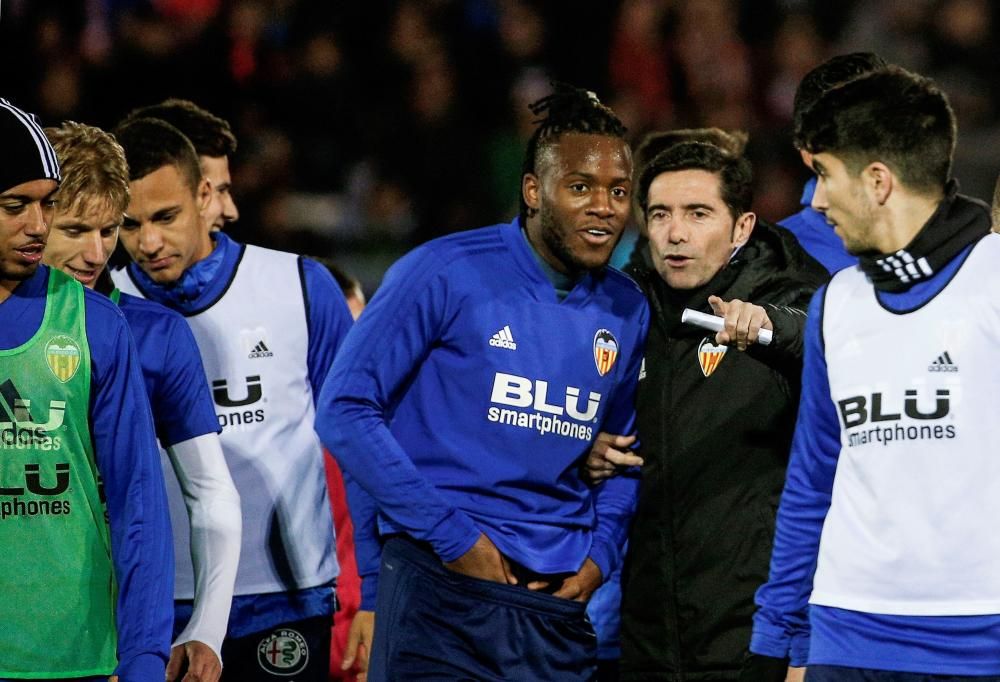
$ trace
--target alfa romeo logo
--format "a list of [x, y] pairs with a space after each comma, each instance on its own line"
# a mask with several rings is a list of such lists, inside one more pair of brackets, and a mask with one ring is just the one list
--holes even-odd
[[289, 676], [299, 673], [305, 668], [308, 662], [309, 653], [307, 643], [302, 635], [294, 630], [281, 628], [274, 631], [262, 640], [258, 646], [258, 660], [261, 667], [266, 671], [274, 675]]

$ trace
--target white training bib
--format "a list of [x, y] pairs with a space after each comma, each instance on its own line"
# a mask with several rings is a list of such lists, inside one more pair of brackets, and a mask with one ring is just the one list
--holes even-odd
[[841, 447], [830, 507], [823, 529], [811, 603], [871, 613], [926, 616], [1000, 614], [1000, 533], [995, 526], [1000, 516], [1000, 425], [995, 406], [1000, 377], [1000, 235], [988, 235], [977, 244], [948, 285], [925, 305], [901, 315], [882, 308], [864, 274], [857, 268], [837, 273], [826, 292], [822, 325], [831, 396], [841, 427]]
[[[313, 428], [315, 413], [307, 363], [309, 333], [303, 281], [296, 255], [247, 245], [228, 289], [208, 308], [186, 318], [196, 339], [214, 399], [225, 457], [241, 499], [243, 522], [241, 553], [235, 588], [235, 595], [272, 593], [318, 586], [332, 581], [338, 573], [331, 512], [325, 477], [322, 446]], [[188, 516], [176, 477], [165, 454], [162, 459], [170, 504], [177, 568], [175, 598], [193, 599], [194, 580], [190, 556]], [[124, 270], [113, 278], [123, 292], [143, 296]]]

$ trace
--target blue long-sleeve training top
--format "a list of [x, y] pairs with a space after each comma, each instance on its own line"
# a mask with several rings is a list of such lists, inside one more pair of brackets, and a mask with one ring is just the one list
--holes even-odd
[[[627, 435], [635, 429], [634, 398], [649, 316], [645, 297], [631, 280], [611, 268], [583, 277], [562, 301], [543, 272], [516, 222], [447, 236], [415, 249], [390, 268], [379, 290], [346, 339], [320, 395], [316, 431], [351, 479], [376, 501], [382, 533], [403, 533], [430, 544], [443, 562], [453, 561], [466, 552], [483, 531], [506, 556], [539, 573], [576, 572], [589, 555], [607, 577], [618, 563], [626, 526], [634, 510], [637, 478], [619, 476], [593, 490], [580, 478], [578, 467], [600, 430]], [[356, 536], [365, 608], [371, 604], [373, 571], [367, 560], [379, 551], [365, 545], [375, 535], [362, 529]], [[362, 512], [351, 496], [352, 512], [358, 529]]]
[[[86, 331], [92, 358], [92, 383], [90, 417], [97, 466], [103, 482], [109, 516], [112, 557], [119, 590], [116, 613], [119, 647], [119, 665], [116, 672], [122, 680], [162, 680], [171, 642], [173, 575], [173, 547], [164, 485], [144, 383], [131, 334], [121, 311], [105, 296], [85, 290]], [[21, 283], [7, 300], [0, 304], [0, 348], [14, 348], [28, 341], [40, 326], [44, 315], [49, 269], [42, 265], [32, 277]]]
[[836, 234], [832, 225], [827, 222], [823, 214], [815, 210], [811, 205], [816, 186], [816, 178], [812, 177], [805, 185], [800, 201], [802, 208], [799, 212], [782, 220], [778, 224], [793, 233], [799, 243], [807, 253], [820, 263], [832, 274], [842, 269], [856, 265], [859, 259], [847, 252], [841, 240]]
[[[801, 400], [785, 487], [778, 514], [769, 581], [757, 591], [751, 651], [763, 655], [791, 659], [792, 665], [820, 664], [886, 670], [915, 671], [954, 675], [998, 675], [997, 650], [1000, 643], [1000, 615], [954, 616], [910, 616], [875, 614], [809, 604], [823, 524], [831, 503], [834, 478], [841, 447], [839, 416], [831, 397], [822, 333], [825, 286], [814, 295], [808, 314]], [[892, 311], [912, 311], [934, 297], [949, 283], [970, 252], [969, 246], [929, 279], [902, 293], [878, 292], [879, 301]]]
[[220, 429], [197, 345], [190, 328], [179, 314], [156, 302], [122, 293], [118, 302], [133, 334], [152, 412], [157, 437], [164, 448], [210, 433], [218, 433]]

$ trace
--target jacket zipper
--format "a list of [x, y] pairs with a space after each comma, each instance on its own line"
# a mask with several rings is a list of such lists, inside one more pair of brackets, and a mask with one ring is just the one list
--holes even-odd
[[[665, 501], [669, 519], [665, 525], [667, 536], [664, 543], [664, 557], [669, 566], [671, 579], [667, 600], [667, 626], [673, 633], [674, 642], [671, 651], [675, 672], [675, 679], [680, 681], [684, 679], [682, 644], [677, 615], [678, 611], [677, 596], [677, 568], [675, 560], [675, 543], [676, 531], [675, 526], [673, 479], [669, 461], [671, 449], [664, 443], [664, 465], [662, 469], [663, 485], [666, 492]], [[662, 387], [661, 432], [667, 441], [672, 431], [673, 422], [672, 405], [672, 387], [675, 371], [671, 355], [675, 342], [666, 323], [664, 311], [653, 287], [647, 282], [648, 297], [654, 304], [657, 322], [664, 337], [665, 380]]]

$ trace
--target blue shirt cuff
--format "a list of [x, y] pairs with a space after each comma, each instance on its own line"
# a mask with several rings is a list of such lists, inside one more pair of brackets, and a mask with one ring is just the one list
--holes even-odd
[[471, 549], [482, 532], [467, 515], [457, 509], [453, 510], [427, 532], [426, 540], [430, 543], [435, 552], [443, 563], [455, 561]]
[[588, 557], [596, 564], [601, 571], [602, 575], [602, 582], [607, 581], [614, 569], [616, 569], [619, 552], [607, 542], [595, 537]]
[[790, 665], [797, 667], [803, 667], [807, 665], [810, 643], [810, 634], [799, 634], [792, 637], [790, 651]]
[[790, 657], [790, 646], [788, 637], [783, 631], [779, 632], [764, 632], [760, 627], [755, 625], [752, 634], [749, 648], [751, 653], [763, 656], [782, 659]]
[[121, 662], [115, 672], [121, 682], [162, 682], [165, 677], [166, 661], [158, 655], [150, 653], [143, 653], [137, 655], [129, 660]]

